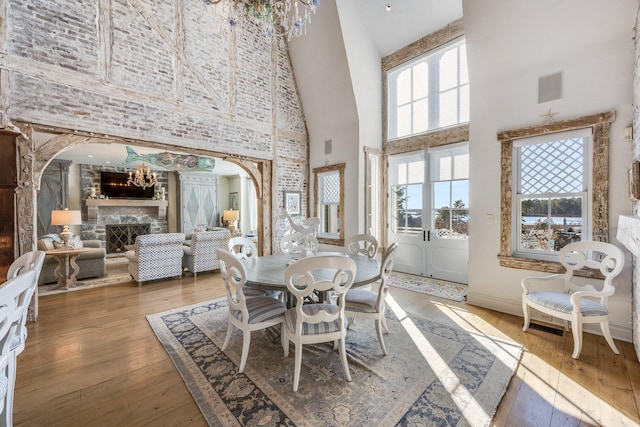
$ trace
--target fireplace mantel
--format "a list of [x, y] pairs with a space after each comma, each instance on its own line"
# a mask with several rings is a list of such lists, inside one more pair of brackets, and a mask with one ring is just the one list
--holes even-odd
[[168, 201], [164, 200], [150, 200], [146, 199], [142, 200], [138, 199], [86, 199], [87, 211], [87, 219], [89, 224], [97, 224], [99, 210], [106, 209], [112, 210], [115, 208], [131, 208], [135, 209], [144, 208], [157, 208], [157, 217], [158, 221], [166, 221]]

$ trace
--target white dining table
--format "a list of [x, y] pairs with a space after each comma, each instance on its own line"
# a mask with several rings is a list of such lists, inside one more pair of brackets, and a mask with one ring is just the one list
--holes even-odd
[[[301, 258], [301, 254], [286, 254], [268, 255], [255, 258], [249, 258], [242, 261], [245, 267], [247, 274], [247, 285], [272, 290], [287, 291], [285, 280], [285, 271], [290, 264]], [[352, 287], [357, 287], [366, 285], [376, 281], [380, 278], [380, 262], [365, 256], [347, 255], [340, 252], [317, 252], [315, 253], [309, 253], [305, 256], [335, 255], [346, 256], [354, 260], [356, 264], [356, 274]]]

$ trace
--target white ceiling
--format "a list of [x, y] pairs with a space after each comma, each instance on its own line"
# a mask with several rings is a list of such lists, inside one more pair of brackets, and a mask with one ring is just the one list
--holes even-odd
[[[359, 10], [360, 17], [369, 34], [372, 41], [377, 48], [382, 58], [411, 43], [463, 16], [462, 0], [347, 0], [355, 3]], [[391, 10], [387, 13], [385, 5], [391, 5]]]

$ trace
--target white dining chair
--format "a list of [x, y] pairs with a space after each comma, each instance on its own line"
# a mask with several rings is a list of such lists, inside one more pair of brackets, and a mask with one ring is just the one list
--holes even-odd
[[[599, 323], [604, 337], [615, 354], [620, 354], [610, 333], [609, 322], [608, 298], [615, 293], [613, 279], [621, 273], [624, 263], [624, 255], [621, 249], [610, 243], [591, 241], [583, 241], [569, 244], [560, 249], [558, 256], [561, 264], [567, 271], [563, 274], [556, 274], [544, 276], [529, 276], [522, 279], [521, 284], [523, 289], [522, 302], [524, 317], [523, 331], [527, 331], [530, 324], [530, 308], [563, 320], [564, 327], [567, 331], [570, 320], [574, 344], [572, 358], [577, 359], [581, 353], [582, 345], [582, 325], [586, 323]], [[599, 271], [604, 278], [599, 289], [589, 283], [581, 284], [576, 283], [575, 271], [585, 268]], [[556, 291], [543, 290], [537, 291], [532, 291], [532, 284], [550, 283], [560, 281], [564, 284], [562, 290]]]
[[[232, 335], [234, 326], [241, 330], [243, 335], [243, 344], [240, 364], [238, 373], [243, 373], [248, 356], [252, 331], [265, 329], [283, 323], [286, 306], [282, 302], [275, 298], [268, 296], [259, 296], [247, 297], [244, 293], [247, 274], [244, 266], [241, 261], [232, 254], [221, 249], [217, 249], [220, 265], [220, 270], [225, 286], [229, 308], [227, 334], [222, 348], [223, 352], [229, 343]], [[286, 342], [281, 335], [283, 349]]]
[[315, 236], [311, 234], [306, 234], [297, 232], [293, 232], [283, 236], [280, 243], [281, 252], [289, 254], [298, 253], [305, 251], [316, 252], [319, 246], [319, 242]]
[[13, 405], [16, 375], [15, 374], [15, 360], [17, 356], [16, 352], [11, 349], [11, 343], [19, 333], [24, 316], [33, 294], [34, 285], [37, 281], [35, 269], [29, 269], [8, 280], [0, 286], [0, 400], [2, 411], [2, 425], [12, 427]]
[[35, 281], [33, 285], [24, 296], [29, 302], [23, 307], [25, 311], [23, 314], [20, 328], [18, 328], [16, 336], [12, 339], [11, 349], [18, 355], [24, 350], [28, 332], [26, 325], [28, 307], [36, 289], [38, 280], [45, 260], [45, 251], [36, 250], [25, 253], [16, 259], [9, 268], [7, 274], [7, 281], [14, 278], [29, 271], [35, 271]]
[[383, 337], [383, 332], [388, 333], [388, 329], [385, 319], [385, 300], [388, 293], [388, 286], [386, 282], [393, 268], [394, 257], [398, 247], [398, 243], [392, 243], [384, 253], [380, 270], [380, 283], [379, 281], [377, 292], [371, 290], [359, 288], [349, 290], [345, 297], [345, 316], [349, 319], [349, 323], [355, 318], [374, 320], [378, 338], [383, 354], [387, 356], [387, 351]]
[[258, 251], [256, 246], [253, 241], [245, 237], [237, 236], [238, 237], [233, 237], [229, 240], [228, 245], [229, 252], [235, 255], [237, 258], [242, 259], [253, 258], [258, 256]]
[[[334, 342], [334, 347], [338, 346], [344, 374], [347, 381], [351, 381], [345, 346], [346, 327], [344, 310], [345, 304], [345, 295], [353, 283], [356, 271], [356, 263], [346, 256], [324, 255], [300, 259], [288, 267], [285, 273], [285, 282], [288, 290], [296, 299], [295, 306], [286, 312], [282, 330], [283, 334], [284, 355], [288, 357], [289, 349], [288, 342], [293, 342], [295, 346], [295, 362], [293, 391], [298, 390], [302, 358], [302, 348], [303, 344]], [[305, 299], [312, 295], [315, 291], [324, 292], [332, 291], [337, 295], [337, 303], [330, 302], [311, 304], [305, 304]]]
[[378, 249], [378, 242], [376, 238], [369, 234], [358, 234], [348, 238], [345, 242], [344, 247], [345, 253], [352, 255], [358, 255], [367, 256], [370, 258], [374, 258], [377, 253]]

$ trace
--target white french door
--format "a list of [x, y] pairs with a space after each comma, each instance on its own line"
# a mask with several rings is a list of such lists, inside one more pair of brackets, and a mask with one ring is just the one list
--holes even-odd
[[469, 215], [468, 172], [468, 144], [460, 144], [454, 146], [390, 156], [389, 161], [389, 241], [398, 243], [398, 249], [393, 270], [464, 283], [468, 282], [468, 219]]

